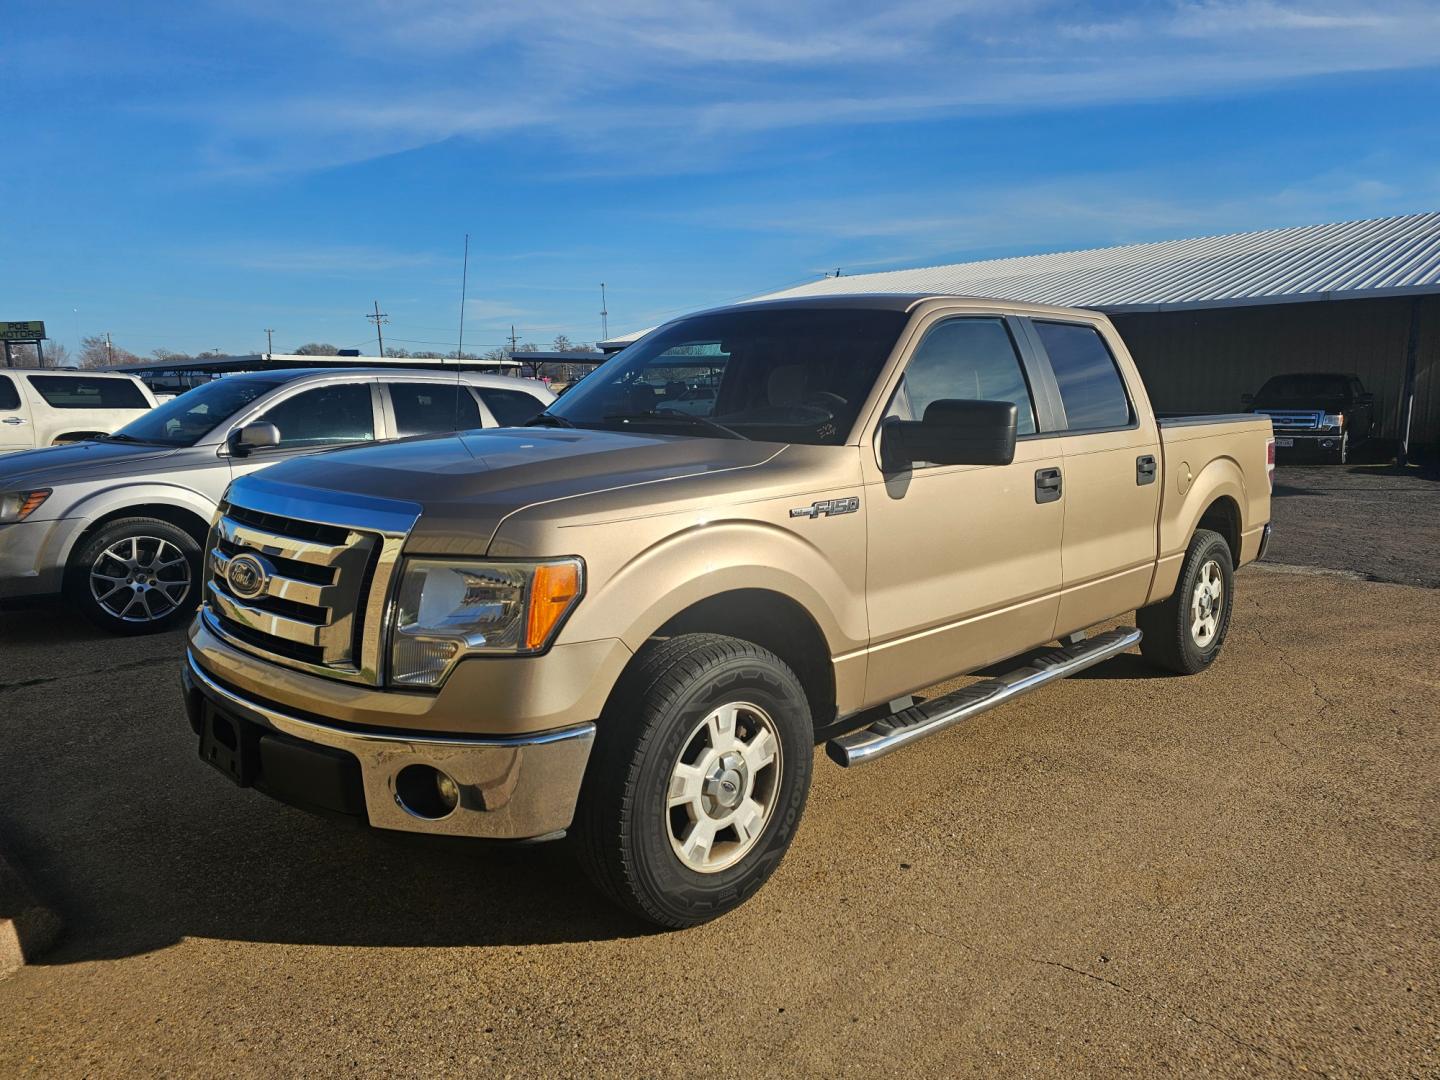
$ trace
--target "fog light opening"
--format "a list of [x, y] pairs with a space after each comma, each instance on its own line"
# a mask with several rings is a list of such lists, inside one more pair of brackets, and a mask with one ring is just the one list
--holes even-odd
[[394, 790], [397, 803], [408, 813], [416, 817], [429, 820], [437, 820], [445, 817], [454, 811], [459, 804], [459, 788], [454, 779], [432, 766], [415, 764], [401, 769], [394, 779]]

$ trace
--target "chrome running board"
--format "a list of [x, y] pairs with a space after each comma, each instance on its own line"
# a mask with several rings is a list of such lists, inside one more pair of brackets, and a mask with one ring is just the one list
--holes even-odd
[[996, 707], [1019, 696], [1093, 666], [1140, 643], [1142, 632], [1134, 627], [1123, 627], [1050, 651], [1014, 671], [970, 685], [955, 692], [897, 712], [862, 729], [830, 740], [825, 747], [829, 757], [844, 768], [871, 761]]

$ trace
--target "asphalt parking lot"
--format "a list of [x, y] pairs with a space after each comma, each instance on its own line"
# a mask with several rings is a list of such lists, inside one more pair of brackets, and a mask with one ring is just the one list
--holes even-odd
[[[1260, 567], [1242, 572], [1227, 654], [1197, 679], [1157, 677], [1128, 655], [871, 766], [843, 772], [819, 757], [811, 803], [792, 853], [752, 904], [686, 933], [652, 934], [602, 905], [558, 845], [498, 853], [343, 829], [233, 788], [197, 760], [176, 690], [179, 637], [104, 639], [61, 612], [0, 615], [0, 842], [68, 924], [55, 951], [0, 984], [0, 1075], [468, 1071], [507, 1075], [778, 1075], [782, 1074], [1051, 1075], [1058, 1073], [1295, 1073], [1434, 1076], [1440, 1068], [1440, 907], [1436, 887], [1440, 590], [1360, 579], [1377, 571], [1344, 564], [1336, 574]], [[1288, 518], [1343, 501], [1330, 471], [1283, 470], [1276, 504], [1278, 560]], [[1406, 497], [1404, 533], [1368, 547], [1429, 545], [1430, 567], [1438, 560], [1435, 498]], [[1349, 528], [1329, 546], [1358, 552]]]

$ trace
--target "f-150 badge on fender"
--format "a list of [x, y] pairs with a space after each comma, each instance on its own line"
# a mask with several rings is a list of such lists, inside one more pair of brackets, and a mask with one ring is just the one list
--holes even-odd
[[860, 502], [859, 497], [848, 497], [846, 498], [821, 500], [814, 502], [809, 507], [793, 508], [788, 512], [791, 518], [805, 517], [813, 519], [824, 516], [832, 516], [853, 513], [858, 510]]

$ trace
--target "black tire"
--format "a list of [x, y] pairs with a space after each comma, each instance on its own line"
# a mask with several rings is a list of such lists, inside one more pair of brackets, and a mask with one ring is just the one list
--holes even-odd
[[[1181, 674], [1195, 674], [1208, 668], [1221, 651], [1230, 621], [1234, 595], [1232, 558], [1228, 544], [1220, 534], [1209, 530], [1196, 530], [1187, 551], [1175, 592], [1166, 600], [1137, 610], [1137, 626], [1142, 631], [1141, 652], [1145, 660], [1159, 668]], [[1215, 613], [1215, 627], [1212, 633], [1198, 638], [1192, 627], [1195, 621], [1193, 608], [1203, 573], [1213, 563], [1223, 587]]]
[[[683, 928], [708, 921], [740, 905], [763, 885], [783, 856], [797, 829], [808, 794], [814, 751], [813, 725], [806, 696], [795, 674], [774, 654], [749, 642], [716, 634], [685, 634], [646, 646], [623, 676], [601, 718], [576, 815], [574, 837], [582, 865], [601, 891], [620, 906], [658, 927]], [[716, 709], [741, 701], [765, 712], [778, 747], [778, 772], [768, 802], [769, 810], [757, 837], [733, 865], [707, 873], [691, 868], [671, 843], [678, 834], [675, 810], [666, 810], [673, 771], [703, 733], [696, 731]]]
[[[94, 624], [107, 631], [125, 636], [164, 632], [187, 620], [199, 602], [202, 564], [201, 546], [188, 532], [169, 522], [151, 517], [131, 517], [109, 522], [74, 551], [67, 572], [67, 593], [72, 603]], [[118, 547], [127, 558], [133, 549], [138, 565], [131, 568], [107, 553]], [[109, 575], [118, 589], [114, 594], [102, 594], [97, 574]], [[182, 556], [185, 564], [160, 565]], [[188, 582], [188, 589], [177, 588], [181, 578]]]

